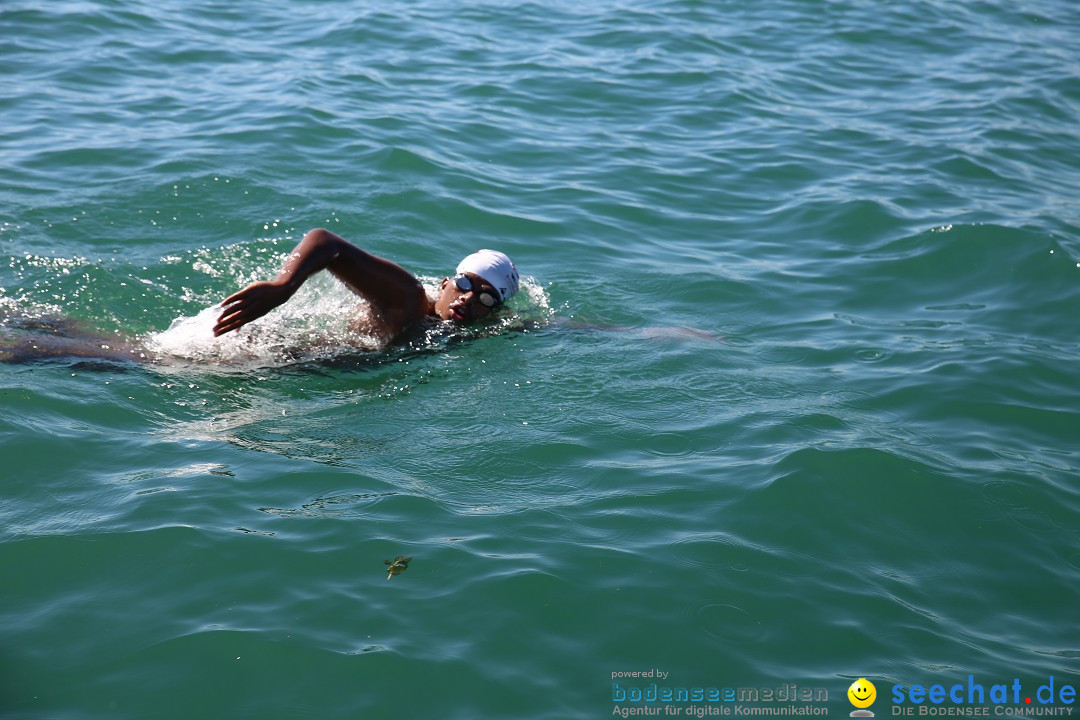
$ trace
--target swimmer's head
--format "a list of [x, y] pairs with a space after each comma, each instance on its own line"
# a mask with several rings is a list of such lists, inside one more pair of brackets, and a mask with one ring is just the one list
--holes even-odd
[[504, 302], [517, 292], [519, 285], [519, 275], [515, 266], [507, 255], [499, 251], [483, 249], [466, 256], [458, 265], [455, 271], [457, 275], [471, 273], [479, 276], [494, 288], [499, 294], [499, 303]]
[[515, 266], [507, 255], [498, 251], [483, 249], [469, 255], [458, 264], [454, 278], [444, 278], [435, 306], [436, 313], [440, 318], [457, 322], [467, 322], [484, 317], [516, 293], [519, 287], [520, 278]]

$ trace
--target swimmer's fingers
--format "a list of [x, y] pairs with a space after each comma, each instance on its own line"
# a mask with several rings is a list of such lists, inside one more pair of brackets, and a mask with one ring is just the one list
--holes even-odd
[[265, 315], [271, 308], [259, 308], [245, 307], [240, 303], [236, 303], [225, 310], [219, 317], [213, 329], [213, 335], [218, 336], [237, 329]]
[[249, 287], [239, 291], [224, 299], [220, 304], [221, 307], [226, 307], [234, 304], [243, 299], [247, 294], [251, 287], [250, 285]]
[[219, 317], [213, 329], [213, 335], [218, 336], [237, 329], [259, 317], [250, 313], [246, 313], [235, 307], [225, 310]]
[[262, 282], [251, 285], [226, 299], [220, 304], [224, 309], [213, 329], [214, 336], [218, 336], [237, 329], [263, 316], [271, 310], [287, 301], [292, 294], [291, 290], [272, 282]]
[[218, 320], [213, 329], [213, 333], [215, 337], [219, 336], [237, 329], [250, 322], [253, 318], [241, 318], [236, 312], [228, 315], [223, 314]]

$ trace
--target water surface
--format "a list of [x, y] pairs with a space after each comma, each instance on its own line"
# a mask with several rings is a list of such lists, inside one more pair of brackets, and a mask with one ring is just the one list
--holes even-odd
[[[612, 672], [663, 669], [672, 687], [827, 687], [831, 716], [848, 714], [847, 687], [861, 676], [878, 685], [877, 715], [890, 713], [891, 686], [963, 682], [1080, 683], [1077, 322], [1080, 305], [1080, 168], [1080, 16], [1071, 2], [730, 2], [335, 3], [9, 2], [0, 12], [0, 345], [58, 321], [167, 353], [175, 362], [97, 361], [82, 356], [0, 365], [0, 571], [0, 718], [314, 717], [588, 718], [612, 716]], [[426, 347], [360, 354], [343, 333], [357, 300], [321, 276], [263, 325], [216, 342], [209, 335], [215, 304], [248, 282], [269, 277], [307, 229], [321, 225], [401, 264], [432, 286], [478, 246], [506, 250], [529, 281], [498, 326]], [[387, 581], [384, 560], [411, 554], [409, 569]]]

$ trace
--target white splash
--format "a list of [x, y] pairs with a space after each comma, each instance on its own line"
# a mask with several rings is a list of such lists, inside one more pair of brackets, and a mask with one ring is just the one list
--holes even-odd
[[340, 355], [344, 353], [377, 350], [381, 348], [379, 340], [355, 331], [354, 327], [367, 311], [366, 303], [330, 276], [317, 276], [305, 284], [290, 301], [241, 329], [215, 338], [212, 329], [223, 309], [217, 306], [206, 308], [194, 316], [176, 318], [167, 330], [151, 334], [145, 341], [146, 347], [160, 359], [172, 358], [198, 364], [203, 363], [244, 367], [274, 366]]
[[[331, 276], [323, 274], [310, 279], [289, 302], [237, 331], [215, 338], [212, 329], [221, 311], [220, 307], [207, 307], [194, 316], [176, 318], [167, 330], [149, 335], [144, 342], [149, 352], [163, 362], [178, 361], [189, 364], [210, 364], [242, 368], [273, 367], [314, 360], [330, 359], [356, 353], [383, 350], [385, 346], [380, 339], [356, 331], [357, 321], [362, 321], [368, 311], [368, 305]], [[533, 278], [522, 278], [522, 291], [510, 301], [493, 329], [508, 329], [530, 322], [546, 322], [553, 314], [546, 291]], [[436, 296], [441, 278], [421, 277], [430, 298]]]

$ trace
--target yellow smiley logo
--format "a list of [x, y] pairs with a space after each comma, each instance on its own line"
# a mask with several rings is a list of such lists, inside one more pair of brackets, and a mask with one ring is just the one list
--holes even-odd
[[873, 704], [876, 698], [876, 689], [874, 685], [863, 677], [852, 683], [848, 690], [848, 697], [853, 706], [862, 709], [866, 708]]

